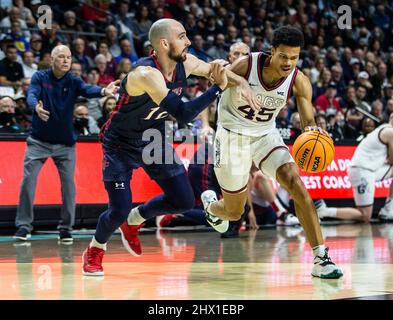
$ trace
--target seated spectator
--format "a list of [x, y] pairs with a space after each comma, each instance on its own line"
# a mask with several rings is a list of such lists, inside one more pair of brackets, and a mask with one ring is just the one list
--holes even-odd
[[339, 100], [336, 96], [337, 90], [337, 86], [335, 82], [331, 81], [328, 85], [326, 92], [315, 100], [315, 104], [316, 108], [320, 112], [326, 113], [327, 109], [331, 108], [336, 110], [336, 112], [342, 111], [341, 110]]
[[345, 114], [348, 108], [355, 108], [356, 103], [357, 105], [356, 92], [356, 88], [353, 86], [348, 86], [346, 90], [346, 92], [345, 96], [340, 99], [339, 104], [340, 102], [340, 107], [342, 111]]
[[365, 71], [361, 71], [358, 75], [356, 83], [356, 87], [360, 85], [366, 88], [367, 93], [364, 99], [367, 100], [374, 99], [375, 95], [373, 93], [373, 86], [369, 80], [369, 74]]
[[314, 67], [311, 68], [311, 77], [310, 79], [312, 84], [314, 84], [318, 81], [320, 74], [325, 67], [325, 60], [323, 57], [319, 56], [318, 56], [315, 61], [314, 63]]
[[390, 114], [393, 113], [393, 98], [392, 98], [388, 100], [387, 101], [386, 106], [384, 112], [383, 111], [384, 118], [384, 122], [388, 122], [389, 120]]
[[102, 54], [98, 54], [95, 58], [94, 61], [96, 65], [99, 72], [99, 79], [97, 84], [103, 87], [105, 87], [114, 80], [114, 77], [110, 74], [109, 73], [108, 74], [106, 57]]
[[298, 112], [293, 112], [290, 119], [290, 126], [289, 126], [291, 130], [290, 133], [290, 141], [293, 142], [295, 141], [298, 136], [302, 133], [301, 125], [300, 116]]
[[211, 56], [214, 59], [227, 59], [228, 51], [228, 50], [227, 46], [225, 42], [225, 38], [224, 34], [220, 33], [216, 35], [215, 39], [215, 43], [207, 52], [207, 54]]
[[6, 49], [6, 57], [0, 61], [0, 86], [8, 86], [13, 88], [16, 92], [21, 85], [21, 81], [24, 76], [23, 68], [21, 64], [17, 62], [17, 48], [13, 45], [8, 45]]
[[350, 65], [350, 78], [353, 79], [357, 79], [358, 75], [361, 71], [361, 68], [362, 64], [360, 60], [358, 58], [354, 57], [352, 58], [351, 59], [349, 63]]
[[82, 77], [82, 67], [81, 63], [74, 61], [73, 63], [72, 61], [70, 72], [76, 76], [81, 77]]
[[131, 61], [127, 58], [125, 58], [121, 60], [121, 62], [117, 65], [116, 70], [116, 79], [120, 79], [121, 80], [132, 70], [132, 66]]
[[337, 83], [337, 96], [341, 98], [342, 98], [345, 96], [346, 86], [343, 75], [343, 70], [341, 66], [339, 65], [334, 65], [331, 69], [331, 80]]
[[99, 133], [99, 129], [96, 124], [95, 120], [89, 116], [88, 106], [81, 104], [81, 105], [77, 105], [74, 110], [74, 127], [78, 135], [86, 135], [97, 134]]
[[87, 75], [87, 80], [86, 80], [88, 84], [97, 85], [98, 85], [99, 77], [100, 79], [100, 74], [99, 69], [95, 67], [90, 69]]
[[22, 18], [20, 9], [17, 7], [12, 7], [9, 11], [7, 16], [6, 16], [1, 20], [0, 24], [0, 28], [4, 28], [3, 32], [8, 33], [11, 31], [12, 22], [19, 22], [20, 24], [21, 29], [23, 29], [23, 35], [26, 39], [30, 39], [31, 34], [27, 27], [26, 23]]
[[117, 64], [118, 64], [125, 58], [129, 59], [132, 63], [136, 62], [138, 59], [138, 57], [135, 52], [134, 53], [132, 49], [131, 42], [127, 39], [122, 39], [120, 42], [120, 47], [121, 51], [120, 55], [115, 58], [116, 65]]
[[336, 113], [329, 109], [325, 117], [326, 121], [327, 129], [326, 129], [333, 141], [337, 142], [343, 140], [345, 137], [344, 133], [345, 129], [345, 116], [340, 112]]
[[19, 56], [22, 56], [25, 51], [29, 50], [30, 45], [28, 40], [23, 34], [21, 27], [21, 23], [18, 21], [13, 21], [11, 25], [11, 31], [8, 35], [8, 36], [11, 40], [17, 49], [18, 51]]
[[77, 23], [75, 11], [69, 10], [63, 13], [63, 22], [61, 25], [61, 30], [64, 31], [69, 31], [72, 33], [66, 33], [65, 35], [67, 39], [67, 43], [72, 43], [75, 33], [77, 33], [83, 30], [82, 26], [78, 23]]
[[66, 44], [67, 42], [67, 38], [62, 34], [57, 32], [61, 29], [57, 21], [52, 21], [52, 24], [50, 28], [41, 29], [42, 43], [42, 49], [41, 53], [51, 53], [54, 47], [60, 44]]
[[[185, 29], [188, 37], [191, 38], [193, 38], [199, 31], [199, 29], [195, 15], [191, 13], [188, 13], [186, 19], [184, 26]], [[215, 33], [211, 33], [204, 38], [210, 37]]]
[[312, 86], [313, 88], [313, 96], [312, 100], [315, 104], [315, 100], [320, 96], [324, 94], [328, 88], [329, 82], [331, 82], [332, 75], [331, 74], [330, 70], [326, 68], [324, 68], [320, 73], [317, 82]]
[[28, 108], [27, 109], [26, 97], [23, 93], [21, 90], [20, 92], [15, 95], [13, 99], [14, 100], [16, 105], [15, 108], [15, 117], [16, 123], [20, 126], [22, 131], [24, 132], [28, 132], [31, 126], [32, 122], [32, 112], [33, 111]]
[[143, 57], [147, 57], [151, 55], [152, 54], [154, 49], [153, 48], [151, 42], [148, 40], [144, 42], [143, 47]]
[[114, 77], [115, 77], [116, 73], [116, 63], [113, 56], [109, 50], [109, 46], [107, 42], [104, 40], [100, 40], [97, 46], [97, 54], [102, 54], [105, 56], [107, 64], [107, 72]]
[[379, 119], [379, 123], [382, 123], [384, 119], [383, 112], [383, 105], [381, 101], [379, 100], [374, 100], [371, 107], [371, 114], [374, 116], [378, 119]]
[[33, 34], [30, 40], [30, 51], [33, 53], [34, 57], [34, 63], [38, 64], [39, 63], [41, 58], [42, 43], [42, 37], [38, 34]]
[[360, 142], [362, 140], [371, 132], [376, 128], [376, 124], [375, 121], [369, 118], [365, 117], [362, 121], [361, 128], [362, 128], [359, 134], [359, 135], [356, 139], [356, 141]]
[[385, 107], [387, 105], [387, 101], [391, 99], [393, 99], [393, 85], [391, 83], [387, 83], [383, 85], [383, 98], [382, 96], [381, 100]]
[[140, 5], [139, 5], [136, 11], [135, 17], [132, 22], [132, 26], [131, 29], [135, 35], [138, 41], [142, 43], [148, 39], [148, 33], [152, 24], [152, 22], [149, 18], [149, 13], [148, 8], [146, 5], [142, 4]]
[[6, 96], [0, 98], [0, 133], [21, 133], [22, 129], [18, 124], [15, 118], [15, 103], [11, 97]]
[[82, 74], [83, 76], [87, 74], [88, 70], [94, 66], [94, 64], [91, 58], [85, 54], [85, 41], [81, 38], [75, 38], [73, 42], [73, 48], [72, 52], [73, 54], [72, 60], [73, 58], [73, 62], [78, 62], [81, 64], [82, 68]]
[[23, 78], [22, 80], [22, 84], [20, 89], [16, 94], [16, 95], [21, 94], [25, 97], [27, 97], [28, 89], [30, 85], [31, 79], [32, 78]]
[[369, 104], [363, 100], [366, 95], [366, 88], [360, 85], [356, 90], [356, 94], [348, 108], [345, 115], [346, 124], [345, 131], [345, 137], [351, 139], [357, 139], [358, 133], [361, 129], [361, 122], [364, 118], [364, 114], [355, 108], [363, 109], [368, 112], [371, 112], [371, 106], [367, 105]]
[[[28, 27], [34, 27], [36, 24], [36, 19], [34, 18], [32, 13], [30, 9], [25, 6], [24, 5], [24, 1], [22, 0], [13, 0], [14, 6], [18, 8], [20, 11], [21, 15], [21, 19], [25, 21]], [[30, 2], [30, 4], [34, 1], [34, 0]]]
[[34, 56], [32, 52], [30, 51], [25, 51], [23, 54], [23, 59], [22, 57], [23, 62], [22, 64], [24, 75], [24, 77], [28, 78], [32, 78], [33, 74], [37, 71], [38, 66], [34, 62]]
[[115, 16], [115, 20], [113, 21], [116, 21], [117, 27], [120, 31], [121, 34], [128, 33], [132, 33], [134, 37], [134, 35], [132, 14], [130, 12], [129, 4], [129, 0], [121, 0], [118, 6], [117, 14]]
[[103, 27], [105, 27], [108, 23], [107, 9], [109, 8], [109, 3], [108, 1], [100, 0], [86, 0], [83, 5], [82, 8], [82, 15], [84, 20], [89, 21], [95, 22], [98, 26]]
[[110, 53], [115, 57], [119, 56], [121, 53], [119, 42], [118, 32], [117, 28], [113, 25], [108, 25], [105, 29], [105, 31], [106, 35], [105, 40], [108, 44]]
[[194, 55], [198, 58], [206, 62], [208, 62], [212, 60], [212, 59], [204, 50], [204, 41], [201, 35], [195, 35], [193, 39], [192, 44], [189, 48], [189, 53]]
[[109, 97], [106, 97], [103, 103], [102, 108], [102, 117], [101, 117], [97, 120], [97, 124], [99, 128], [101, 128], [109, 118], [111, 113], [115, 108], [116, 106], [116, 102], [117, 102], [115, 97]]

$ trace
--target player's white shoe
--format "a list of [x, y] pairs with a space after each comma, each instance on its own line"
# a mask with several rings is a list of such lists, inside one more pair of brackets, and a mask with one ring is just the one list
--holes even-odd
[[283, 213], [282, 213], [280, 217], [277, 219], [276, 224], [282, 226], [291, 226], [300, 225], [300, 223], [297, 217], [291, 213], [285, 212]]
[[393, 221], [393, 204], [391, 200], [388, 200], [384, 207], [379, 211], [378, 217], [380, 220], [387, 221]]
[[328, 254], [328, 248], [325, 249], [325, 254], [322, 256], [316, 256], [314, 259], [314, 265], [312, 271], [312, 276], [317, 277], [324, 279], [337, 279], [343, 276], [343, 272], [340, 267], [336, 266], [331, 260], [331, 259]]
[[208, 211], [210, 205], [218, 200], [215, 192], [211, 190], [205, 190], [201, 195], [201, 200], [203, 204], [206, 215], [206, 219], [209, 224], [217, 231], [220, 233], [223, 233], [227, 231], [229, 227], [229, 221], [225, 220], [222, 220], [209, 212]]

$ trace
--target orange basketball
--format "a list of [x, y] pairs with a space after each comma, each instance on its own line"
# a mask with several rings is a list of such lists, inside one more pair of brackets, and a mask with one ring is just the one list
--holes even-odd
[[335, 151], [334, 146], [332, 139], [328, 136], [317, 131], [308, 131], [301, 134], [295, 141], [292, 150], [292, 155], [294, 159], [296, 164], [303, 170], [307, 172], [314, 173], [324, 171], [328, 166], [334, 158]]

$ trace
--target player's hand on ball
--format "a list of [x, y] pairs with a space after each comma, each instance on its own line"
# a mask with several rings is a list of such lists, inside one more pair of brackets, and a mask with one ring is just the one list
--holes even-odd
[[306, 126], [304, 130], [305, 132], [310, 131], [318, 131], [322, 134], [326, 135], [326, 136], [330, 137], [329, 133], [325, 130], [319, 127], [315, 126]]
[[50, 112], [44, 109], [43, 102], [40, 100], [38, 104], [36, 105], [35, 109], [40, 119], [46, 122], [47, 121], [48, 121], [50, 114]]
[[228, 81], [226, 73], [224, 67], [218, 63], [210, 63], [211, 67], [211, 72], [210, 77], [211, 81], [217, 85], [223, 90], [226, 88]]

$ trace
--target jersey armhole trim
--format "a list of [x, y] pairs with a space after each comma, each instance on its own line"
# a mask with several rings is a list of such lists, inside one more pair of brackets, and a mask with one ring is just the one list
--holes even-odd
[[250, 74], [252, 67], [252, 53], [250, 53], [248, 59], [248, 66], [247, 71], [245, 76], [245, 80], [246, 78], [248, 82]]
[[290, 83], [288, 91], [287, 100], [288, 101], [292, 95], [293, 86], [298, 72], [298, 68], [296, 67]]
[[385, 127], [386, 128], [382, 128], [378, 133], [378, 140], [384, 145], [388, 145], [388, 143], [383, 142], [380, 136], [381, 132], [385, 129], [387, 128]]

